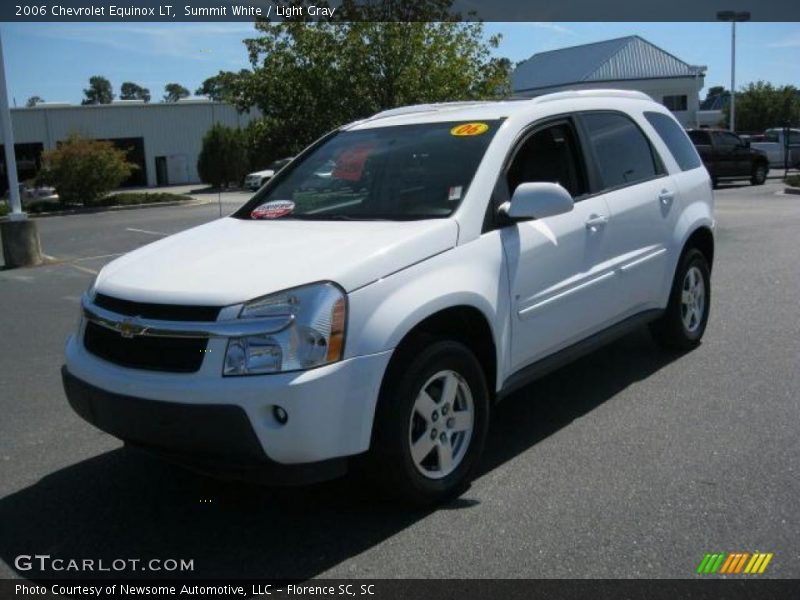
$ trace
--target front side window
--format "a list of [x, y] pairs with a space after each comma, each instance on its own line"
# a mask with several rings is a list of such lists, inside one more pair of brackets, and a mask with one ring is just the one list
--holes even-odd
[[295, 161], [278, 175], [273, 182], [257, 193], [235, 216], [248, 219], [277, 218], [327, 220], [409, 220], [447, 217], [458, 207], [466, 192], [491, 140], [500, 124], [499, 120], [492, 121], [432, 123], [374, 128], [336, 133], [306, 155]]
[[563, 123], [534, 132], [522, 145], [515, 156], [507, 172], [508, 193], [512, 195], [518, 184], [532, 182], [549, 182], [561, 184], [574, 198], [586, 193], [586, 189], [582, 166], [578, 158], [579, 152], [576, 139], [571, 126]]
[[582, 116], [602, 184], [603, 190], [629, 185], [656, 177], [659, 173], [654, 154], [649, 142], [645, 135], [631, 119], [618, 113], [589, 113]]
[[644, 112], [646, 118], [653, 127], [664, 142], [675, 159], [681, 169], [685, 171], [699, 167], [702, 163], [696, 149], [687, 136], [685, 132], [675, 120], [667, 115], [655, 112]]

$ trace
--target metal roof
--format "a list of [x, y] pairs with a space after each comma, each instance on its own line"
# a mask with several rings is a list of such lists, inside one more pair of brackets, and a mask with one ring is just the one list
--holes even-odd
[[690, 65], [644, 39], [635, 35], [610, 40], [539, 53], [519, 64], [511, 75], [513, 91], [519, 92], [587, 82], [658, 78], [693, 77], [703, 72], [705, 68]]

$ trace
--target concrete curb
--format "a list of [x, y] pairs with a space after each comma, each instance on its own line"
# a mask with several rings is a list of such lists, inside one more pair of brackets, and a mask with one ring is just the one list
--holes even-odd
[[785, 187], [784, 192], [786, 194], [796, 195], [800, 195], [800, 188], [796, 187], [787, 187], [789, 186]]
[[[197, 206], [214, 203], [216, 201], [192, 199], [193, 200], [148, 203], [140, 204], [117, 206], [96, 207], [37, 213], [27, 213], [29, 218], [38, 218], [90, 214], [115, 211], [142, 209], [162, 207], [187, 206]], [[0, 217], [0, 221], [7, 220], [7, 217]]]

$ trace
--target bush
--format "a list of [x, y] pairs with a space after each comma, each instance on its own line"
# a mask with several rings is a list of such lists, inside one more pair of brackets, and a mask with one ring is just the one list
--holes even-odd
[[104, 206], [122, 206], [144, 204], [183, 201], [193, 200], [190, 196], [175, 194], [164, 192], [124, 192], [106, 196], [100, 203]]
[[[156, 193], [144, 192], [124, 192], [106, 196], [97, 200], [93, 205], [106, 207], [113, 206], [125, 206], [156, 203], [184, 201], [188, 201], [193, 199], [189, 196], [181, 195], [163, 192]], [[47, 200], [30, 204], [26, 211], [36, 214], [60, 211], [66, 207], [59, 202], [52, 200]]]
[[42, 156], [43, 167], [37, 179], [39, 183], [54, 186], [63, 205], [81, 203], [87, 206], [93, 205], [128, 178], [137, 166], [127, 161], [126, 152], [115, 147], [111, 142], [86, 139], [76, 134], [72, 135], [55, 149], [44, 152]]
[[0, 217], [5, 216], [10, 213], [10, 208], [9, 204], [3, 201], [0, 201]]
[[787, 177], [784, 180], [787, 185], [794, 187], [800, 187], [800, 175], [792, 175]]
[[217, 124], [212, 127], [203, 138], [203, 143], [197, 165], [198, 174], [203, 182], [216, 187], [228, 186], [232, 184], [237, 185], [248, 172], [247, 155], [244, 137], [240, 129], [235, 129], [222, 125]]

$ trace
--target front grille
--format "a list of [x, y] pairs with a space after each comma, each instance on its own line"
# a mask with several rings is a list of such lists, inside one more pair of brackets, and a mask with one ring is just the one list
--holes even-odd
[[[114, 331], [92, 322], [87, 322], [84, 337], [84, 346], [89, 352], [102, 359], [124, 367], [167, 372], [186, 373], [196, 372], [200, 369], [208, 343], [208, 338], [173, 338], [138, 336], [126, 338]], [[122, 315], [162, 320], [183, 321], [215, 321], [220, 309], [216, 307], [202, 306], [188, 306], [140, 303], [115, 298], [98, 293], [93, 302], [98, 306]]]
[[220, 307], [204, 306], [160, 304], [134, 302], [120, 299], [98, 293], [94, 299], [94, 304], [99, 307], [125, 316], [137, 316], [150, 319], [181, 321], [216, 321], [220, 310]]

